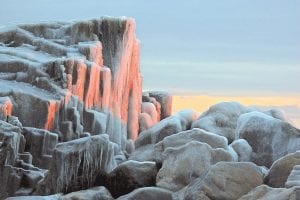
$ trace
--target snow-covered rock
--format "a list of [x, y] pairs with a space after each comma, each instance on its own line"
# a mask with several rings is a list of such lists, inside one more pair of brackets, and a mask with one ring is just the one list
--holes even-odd
[[208, 144], [209, 145], [213, 148], [222, 148], [228, 150], [228, 142], [226, 138], [222, 136], [214, 134], [198, 128], [194, 128], [194, 129], [181, 132], [165, 137], [162, 141], [158, 142], [154, 147], [155, 153], [155, 158], [156, 162], [161, 162], [162, 160], [162, 154], [167, 148], [172, 147], [178, 147], [186, 144], [192, 141], [196, 141]]
[[244, 113], [248, 112], [247, 108], [240, 104], [241, 103], [233, 102], [223, 102], [212, 106], [205, 112], [192, 124], [192, 128], [200, 128], [213, 133], [226, 137], [230, 143], [235, 139], [235, 129], [237, 125], [237, 121], [240, 115], [244, 114]]
[[242, 138], [246, 140], [252, 148], [253, 152], [250, 160], [259, 165], [263, 165], [267, 167], [270, 167], [274, 161], [289, 153], [292, 153], [300, 149], [300, 130], [294, 127], [290, 124], [281, 120], [277, 119], [265, 114], [260, 112], [254, 111], [242, 115], [238, 120], [236, 131], [236, 139]]

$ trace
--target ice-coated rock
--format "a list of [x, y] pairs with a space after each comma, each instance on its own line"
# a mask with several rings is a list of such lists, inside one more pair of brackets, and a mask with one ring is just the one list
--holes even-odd
[[235, 200], [246, 194], [251, 190], [256, 187], [263, 184], [263, 174], [261, 168], [252, 163], [248, 162], [220, 162], [215, 165], [211, 167], [208, 173], [204, 177], [200, 177], [188, 186], [185, 193], [184, 199], [188, 200], [192, 200], [197, 199], [205, 194], [208, 198], [216, 200]]
[[[44, 171], [37, 168], [31, 165], [32, 159], [32, 155], [28, 152], [24, 152], [25, 148], [25, 140], [22, 134], [22, 128], [19, 123], [17, 119], [14, 119], [13, 124], [8, 123], [0, 120], [0, 184], [0, 199], [4, 199], [9, 196], [22, 195], [28, 195], [32, 193], [36, 185], [40, 181], [44, 178]], [[12, 125], [17, 124], [18, 126]], [[10, 121], [9, 119], [6, 121]]]
[[222, 148], [228, 150], [228, 142], [226, 138], [222, 136], [214, 134], [198, 128], [194, 128], [194, 129], [181, 132], [165, 137], [164, 139], [156, 144], [155, 145], [154, 150], [155, 148], [155, 159], [158, 163], [162, 161], [162, 152], [169, 147], [178, 147], [186, 144], [192, 141], [196, 141], [204, 143], [206, 143], [212, 147], [213, 148]]
[[141, 132], [148, 129], [154, 125], [154, 123], [151, 117], [148, 113], [142, 113], [140, 114], [139, 115], [139, 132]]
[[105, 187], [101, 186], [97, 187], [94, 187], [86, 190], [82, 190], [63, 195], [64, 194], [58, 194], [46, 196], [24, 196], [12, 197], [6, 198], [9, 200], [113, 200], [113, 199], [110, 193]]
[[87, 188], [93, 184], [98, 173], [109, 173], [112, 169], [116, 167], [116, 162], [114, 158], [114, 150], [112, 142], [110, 142], [106, 134], [86, 137], [58, 144], [54, 150], [49, 173], [44, 182], [39, 187], [37, 193], [44, 194], [51, 194], [61, 192], [70, 192], [82, 189]]
[[114, 197], [116, 198], [122, 195], [124, 195], [140, 187], [155, 186], [155, 181], [157, 173], [158, 170], [155, 162], [140, 162], [131, 160], [122, 163], [109, 174], [107, 178], [107, 187], [113, 196]]
[[156, 123], [157, 123], [157, 119], [158, 119], [156, 108], [154, 104], [149, 102], [144, 102], [142, 103], [142, 107], [141, 111], [142, 113], [146, 113], [151, 117], [153, 124]]
[[60, 197], [63, 195], [59, 194], [54, 194], [56, 195], [42, 196], [24, 196], [10, 197], [5, 200], [60, 200]]
[[265, 179], [265, 183], [270, 186], [279, 188], [280, 187], [284, 187], [287, 180], [292, 170], [295, 165], [300, 165], [300, 151], [297, 151], [297, 152], [286, 155], [275, 161], [272, 165], [266, 178]]
[[233, 159], [228, 151], [227, 151], [222, 148], [214, 149], [207, 144], [199, 142], [193, 141], [182, 146], [176, 147], [170, 147], [166, 149], [163, 153], [163, 160], [162, 167], [159, 171], [157, 175], [156, 182], [157, 186], [168, 189], [172, 191], [177, 191], [181, 189], [190, 183], [197, 178], [204, 175], [209, 169], [212, 165], [221, 161], [233, 161]]
[[157, 121], [160, 121], [161, 119], [162, 106], [161, 103], [156, 100], [155, 97], [151, 97], [149, 96], [149, 92], [144, 92], [142, 96], [142, 102], [149, 102], [153, 104], [155, 106], [157, 114]]
[[260, 112], [254, 111], [241, 115], [238, 121], [236, 132], [236, 139], [241, 138], [246, 140], [252, 148], [253, 152], [250, 160], [259, 165], [263, 165], [267, 167], [270, 167], [274, 161], [287, 154], [292, 153], [300, 149], [300, 130], [294, 127], [288, 123], [278, 119], [272, 117]]
[[165, 189], [157, 187], [144, 187], [135, 190], [132, 192], [126, 195], [120, 197], [116, 200], [154, 200], [159, 199], [168, 200], [172, 200], [172, 192]]
[[245, 113], [248, 111], [247, 108], [240, 104], [236, 102], [223, 102], [212, 106], [205, 112], [192, 124], [192, 128], [200, 128], [213, 133], [226, 137], [230, 143], [235, 139], [235, 129], [237, 125], [237, 121], [240, 115]]
[[141, 132], [135, 144], [137, 149], [138, 148], [144, 145], [151, 144], [155, 144], [160, 141], [164, 138], [173, 134], [190, 129], [191, 125], [196, 119], [198, 115], [197, 111], [191, 110], [184, 110], [179, 112], [172, 116], [166, 118], [161, 121], [150, 128], [146, 130]]
[[113, 200], [113, 199], [110, 193], [105, 187], [101, 186], [97, 187], [95, 187], [85, 190], [78, 191], [67, 194], [60, 197], [59, 200]]
[[44, 129], [40, 129], [29, 127], [24, 127], [23, 130], [23, 136], [24, 134], [26, 140], [25, 151], [30, 152], [33, 157], [32, 162], [34, 165], [40, 168], [47, 169], [49, 168], [51, 162], [52, 156], [53, 151], [56, 146], [58, 142], [58, 135], [54, 133], [52, 133]]
[[157, 161], [156, 155], [154, 147], [154, 144], [147, 144], [149, 145], [145, 145], [138, 148], [130, 155], [128, 159], [130, 160], [143, 161]]
[[12, 109], [13, 105], [9, 97], [5, 96], [7, 97], [0, 97], [0, 120], [6, 121], [8, 116], [11, 116], [12, 114]]
[[286, 188], [290, 188], [292, 187], [299, 186], [300, 188], [300, 165], [295, 165], [292, 170], [289, 176], [288, 177], [286, 182], [285, 185]]
[[230, 148], [231, 146], [237, 154], [238, 156], [238, 161], [243, 162], [250, 162], [252, 152], [252, 148], [246, 140], [242, 139], [239, 139], [234, 141], [230, 144]]
[[[18, 117], [24, 126], [50, 130], [61, 135], [63, 140], [66, 141], [79, 138], [85, 131], [93, 134], [108, 133], [112, 141], [124, 146], [124, 142], [127, 138], [136, 139], [139, 128], [138, 119], [141, 107], [142, 90], [141, 86], [142, 80], [139, 63], [139, 42], [136, 38], [134, 20], [129, 18], [116, 18], [106, 17], [94, 20], [64, 23], [60, 22], [18, 25], [0, 30], [0, 116], [13, 115]], [[98, 114], [94, 112], [103, 112]]]
[[283, 200], [298, 200], [300, 195], [300, 187], [295, 187], [287, 189], [285, 188], [273, 188], [266, 185], [262, 185], [257, 187], [252, 190], [247, 194], [238, 199], [241, 200], [276, 200], [274, 199]]
[[16, 126], [13, 125], [4, 121], [0, 120], [0, 148], [0, 167], [7, 165], [14, 165], [19, 153], [24, 151], [24, 136], [20, 133], [22, 132], [20, 127]]
[[171, 117], [166, 118], [161, 121], [150, 128], [141, 132], [135, 143], [136, 148], [149, 144], [154, 144], [160, 141], [164, 138], [168, 136], [179, 132], [182, 131], [182, 127], [179, 118], [175, 116], [171, 116]]
[[150, 91], [149, 93], [149, 97], [153, 97], [154, 98], [160, 103], [161, 107], [161, 114], [160, 118], [161, 120], [166, 118], [170, 116], [171, 116], [172, 112], [172, 95], [167, 92], [155, 91]]

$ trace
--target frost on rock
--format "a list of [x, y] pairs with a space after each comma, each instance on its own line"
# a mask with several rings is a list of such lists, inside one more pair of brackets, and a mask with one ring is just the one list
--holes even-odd
[[[127, 138], [136, 140], [139, 128], [138, 118], [141, 111], [142, 91], [142, 80], [139, 63], [140, 51], [139, 42], [135, 36], [135, 20], [128, 18], [115, 18], [106, 17], [95, 20], [64, 23], [60, 22], [18, 25], [13, 27], [0, 30], [0, 116], [2, 120], [8, 115], [16, 115], [24, 126], [46, 129], [59, 134], [61, 139], [65, 141], [79, 138], [85, 131], [93, 134], [108, 133], [111, 140], [125, 148], [124, 145]], [[93, 111], [102, 113], [105, 117], [92, 113]], [[106, 122], [99, 122], [100, 118]], [[88, 121], [93, 118], [93, 122]]]
[[135, 20], [126, 17], [120, 18], [104, 17], [99, 19], [73, 22], [52, 22], [36, 24], [22, 24], [0, 30], [0, 182], [5, 184], [0, 185], [0, 200], [10, 196], [17, 196], [38, 194], [43, 195], [85, 189], [91, 186], [95, 177], [100, 173], [109, 173], [116, 165], [116, 159], [117, 155], [125, 156], [129, 141], [135, 141], [138, 135], [142, 100], [142, 77], [140, 71], [140, 45], [135, 33]]
[[[95, 178], [98, 173], [102, 172], [109, 173], [116, 165], [114, 158], [114, 152], [113, 145], [108, 138], [106, 134], [101, 135], [86, 137], [71, 141], [59, 144], [55, 149], [53, 154], [53, 158], [49, 173], [47, 178], [45, 182], [46, 190], [41, 193], [54, 193], [72, 191], [76, 191], [76, 189], [82, 189], [83, 186], [88, 188], [93, 183]], [[79, 186], [79, 188], [75, 188]]]

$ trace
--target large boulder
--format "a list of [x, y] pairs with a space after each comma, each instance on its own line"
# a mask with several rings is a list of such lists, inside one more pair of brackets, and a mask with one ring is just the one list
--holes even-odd
[[116, 198], [120, 196], [128, 193], [140, 187], [155, 186], [156, 177], [158, 170], [155, 162], [140, 162], [131, 160], [122, 163], [117, 167], [108, 175], [106, 183], [108, 188], [112, 195]]
[[156, 187], [146, 187], [142, 188], [139, 188], [128, 194], [120, 197], [116, 200], [154, 200], [158, 199], [167, 200], [172, 200], [172, 192], [162, 188]]
[[292, 170], [295, 165], [300, 165], [300, 151], [297, 151], [297, 152], [289, 154], [277, 160], [273, 163], [267, 176], [265, 180], [265, 183], [270, 186], [273, 187], [278, 187], [276, 188], [284, 187], [287, 180]]
[[156, 183], [157, 186], [168, 189], [172, 191], [177, 191], [181, 189], [190, 183], [197, 178], [204, 175], [209, 169], [212, 165], [221, 161], [232, 161], [233, 159], [229, 153], [229, 152], [221, 148], [215, 149], [211, 148], [208, 144], [194, 141], [182, 146], [176, 147], [170, 147], [165, 150], [163, 154], [163, 160], [162, 167], [157, 174]]
[[192, 124], [192, 128], [200, 128], [213, 133], [226, 137], [230, 143], [235, 139], [235, 129], [237, 125], [237, 121], [240, 115], [244, 114], [244, 113], [248, 112], [248, 109], [239, 103], [235, 102], [223, 102], [212, 106], [198, 118], [199, 119]]
[[283, 200], [298, 200], [300, 195], [300, 187], [295, 187], [287, 189], [285, 188], [273, 188], [266, 185], [262, 185], [257, 187], [252, 190], [247, 194], [238, 199], [241, 200], [276, 200], [274, 199]]
[[200, 177], [188, 186], [185, 191], [185, 195], [184, 200], [190, 200], [199, 199], [198, 197], [204, 195], [211, 199], [218, 200], [235, 200], [239, 198], [243, 195], [247, 193], [254, 188], [262, 184], [263, 184], [263, 174], [261, 168], [252, 163], [248, 162], [220, 162], [215, 165], [211, 167], [209, 171], [204, 178]]
[[267, 167], [270, 167], [274, 161], [280, 158], [289, 153], [292, 153], [300, 149], [300, 130], [294, 127], [288, 123], [278, 119], [272, 117], [263, 113], [254, 111], [244, 114], [239, 118], [237, 127], [236, 132], [236, 139], [241, 138], [246, 140], [252, 148], [253, 152], [250, 160], [259, 165], [263, 165]]
[[155, 144], [162, 140], [164, 138], [173, 134], [190, 129], [191, 125], [196, 119], [198, 115], [197, 111], [191, 110], [183, 110], [172, 116], [166, 118], [161, 121], [150, 128], [146, 130], [141, 132], [135, 144], [137, 149], [138, 148], [144, 145], [151, 144]]
[[154, 148], [155, 152], [155, 158], [157, 162], [161, 162], [162, 160], [162, 154], [165, 150], [166, 149], [170, 147], [178, 147], [186, 144], [192, 141], [196, 141], [208, 144], [209, 145], [213, 148], [222, 148], [228, 150], [228, 142], [226, 138], [204, 130], [198, 128], [194, 128], [194, 129], [181, 132], [174, 134], [164, 138], [164, 139], [156, 144], [155, 144]]

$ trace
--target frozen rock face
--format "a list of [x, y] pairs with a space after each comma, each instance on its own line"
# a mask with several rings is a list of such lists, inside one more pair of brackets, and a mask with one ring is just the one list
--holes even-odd
[[37, 192], [41, 194], [50, 194], [62, 192], [70, 192], [89, 187], [94, 183], [96, 176], [100, 173], [109, 173], [112, 169], [116, 167], [116, 162], [114, 158], [114, 151], [113, 144], [109, 140], [106, 134], [105, 134], [82, 138], [63, 143], [58, 144], [54, 150], [53, 157], [49, 173], [43, 183], [41, 183]]
[[252, 161], [259, 165], [263, 165], [267, 167], [270, 167], [274, 161], [287, 154], [292, 153], [300, 149], [300, 130], [299, 130], [288, 123], [278, 119], [274, 118], [263, 113], [254, 111], [243, 115], [239, 118], [238, 123], [236, 130], [236, 139], [241, 138], [247, 140], [253, 150], [251, 161]]
[[138, 118], [141, 111], [142, 90], [141, 86], [142, 82], [139, 63], [140, 50], [139, 43], [135, 35], [135, 21], [128, 18], [102, 18], [97, 20], [67, 23], [49, 23], [21, 25], [0, 30], [0, 116], [2, 120], [8, 115], [16, 115], [24, 126], [45, 129], [59, 134], [60, 138], [65, 141], [78, 138], [85, 132], [89, 132], [93, 134], [108, 133], [112, 141], [124, 147], [126, 138], [136, 139], [139, 128]]
[[[44, 178], [44, 171], [31, 165], [32, 161], [32, 155], [28, 152], [24, 152], [25, 148], [25, 140], [22, 134], [22, 127], [16, 126], [15, 124], [19, 125], [19, 122], [15, 119], [11, 120], [9, 115], [6, 122], [0, 120], [0, 184], [0, 199], [4, 199], [9, 196], [16, 195], [27, 195], [34, 191], [33, 189], [37, 184], [40, 181]], [[9, 122], [14, 124], [8, 123]]]
[[44, 129], [38, 129], [29, 127], [25, 127], [24, 129], [23, 127], [23, 134], [26, 140], [25, 149], [26, 152], [30, 152], [33, 158], [32, 159], [32, 164], [33, 164], [37, 167], [44, 169], [48, 169], [50, 165], [52, 158], [52, 153], [58, 142], [58, 138], [57, 134], [53, 133], [50, 132]]

